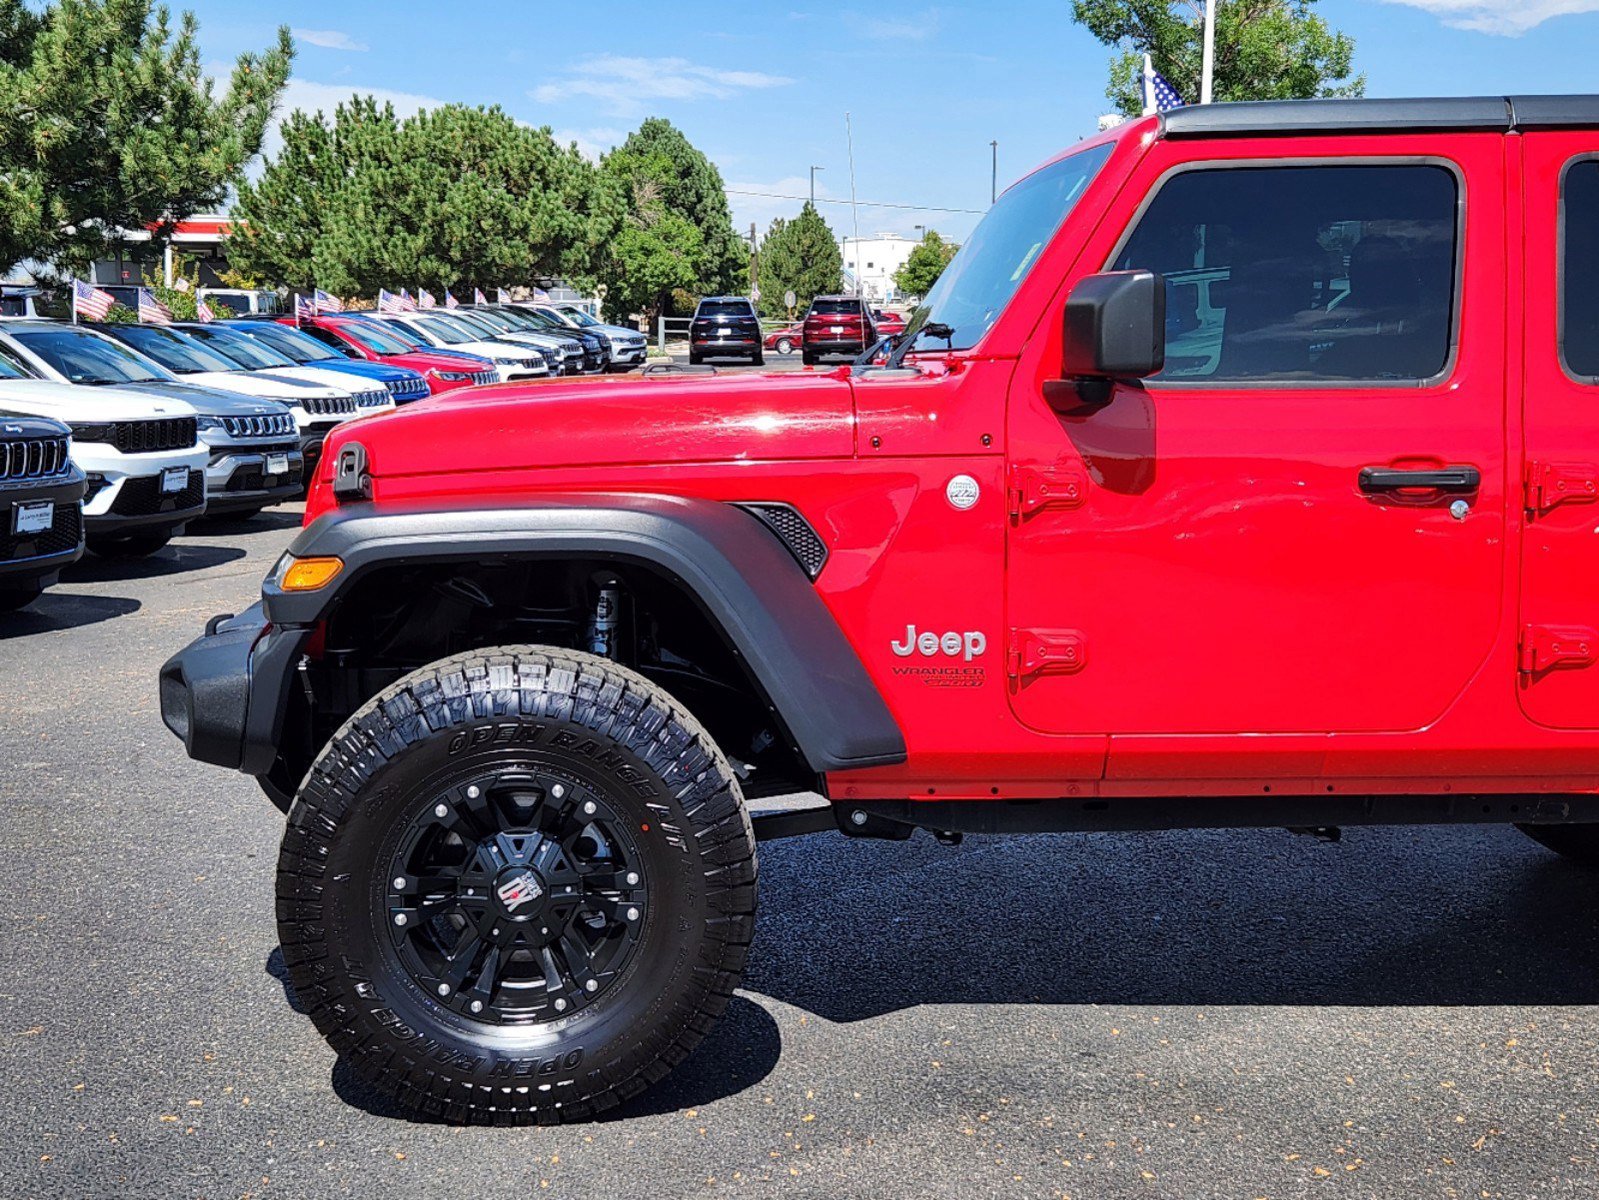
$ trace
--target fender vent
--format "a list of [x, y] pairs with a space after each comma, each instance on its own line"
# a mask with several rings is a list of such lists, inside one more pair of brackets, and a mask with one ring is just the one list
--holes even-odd
[[827, 546], [802, 515], [789, 504], [775, 502], [745, 502], [736, 505], [754, 516], [770, 529], [782, 542], [812, 580], [817, 578], [825, 565], [828, 557]]

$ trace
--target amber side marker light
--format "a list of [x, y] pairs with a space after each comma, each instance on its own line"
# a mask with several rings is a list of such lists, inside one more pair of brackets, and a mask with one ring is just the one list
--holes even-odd
[[312, 557], [293, 560], [284, 572], [279, 585], [281, 590], [289, 592], [318, 590], [334, 579], [341, 571], [344, 564], [338, 557]]

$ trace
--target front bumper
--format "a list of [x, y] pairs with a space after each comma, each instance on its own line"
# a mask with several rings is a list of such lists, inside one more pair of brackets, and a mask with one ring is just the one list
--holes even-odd
[[310, 629], [270, 626], [259, 602], [237, 616], [212, 618], [203, 635], [162, 665], [158, 682], [163, 723], [182, 741], [190, 758], [256, 775], [267, 775], [277, 757], [288, 693]]
[[[206, 471], [207, 512], [212, 514], [260, 506], [294, 498], [302, 488], [305, 462], [299, 443], [286, 442], [267, 445], [249, 446], [220, 444], [213, 447]], [[266, 469], [268, 456], [282, 453], [288, 460], [288, 472], [268, 475]]]
[[627, 370], [640, 365], [644, 362], [647, 354], [647, 344], [641, 343], [635, 346], [613, 346], [611, 354], [610, 369], [614, 371]]
[[[56, 484], [0, 488], [0, 591], [51, 581], [60, 570], [80, 558], [84, 551], [83, 521], [81, 503], [85, 488], [83, 475], [76, 472]], [[16, 504], [49, 501], [55, 505], [52, 527], [35, 534], [18, 534], [12, 531]]]
[[124, 476], [114, 481], [91, 471], [90, 477], [91, 491], [85, 502], [84, 524], [87, 534], [116, 534], [126, 531], [166, 528], [176, 529], [205, 512], [205, 474], [201, 469], [189, 468], [186, 486], [178, 492], [166, 493], [161, 490], [161, 474]]

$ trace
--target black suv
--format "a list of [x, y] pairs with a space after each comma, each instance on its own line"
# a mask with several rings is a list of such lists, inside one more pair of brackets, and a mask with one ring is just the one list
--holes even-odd
[[711, 357], [739, 357], [757, 365], [764, 363], [762, 337], [758, 318], [751, 300], [743, 297], [706, 297], [701, 300], [691, 321], [689, 362], [698, 364]]
[[823, 355], [842, 355], [854, 359], [876, 340], [873, 319], [865, 301], [857, 296], [835, 295], [819, 295], [814, 298], [804, 318], [801, 341], [803, 365], [815, 365]]
[[56, 577], [61, 569], [81, 557], [84, 551], [82, 501], [85, 491], [85, 474], [69, 459], [70, 428], [54, 420], [0, 411], [0, 613], [15, 611], [32, 602]]

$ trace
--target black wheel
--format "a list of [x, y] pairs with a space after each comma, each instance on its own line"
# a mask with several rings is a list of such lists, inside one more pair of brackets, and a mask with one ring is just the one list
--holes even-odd
[[509, 646], [456, 656], [413, 673], [367, 702], [337, 733], [313, 764], [291, 809], [278, 865], [278, 930], [290, 979], [319, 1029], [356, 1072], [408, 1110], [457, 1122], [508, 1124], [586, 1119], [640, 1093], [682, 1061], [721, 1014], [741, 976], [754, 926], [756, 861], [753, 831], [735, 776], [707, 733], [663, 691], [633, 672], [590, 654]]
[[689, 365], [700, 365], [703, 361], [702, 356], [691, 351], [688, 357], [688, 361]]
[[87, 542], [87, 549], [102, 557], [123, 559], [145, 557], [155, 553], [167, 546], [172, 536], [170, 529], [156, 533], [149, 533], [90, 537]]
[[1553, 851], [1574, 862], [1587, 867], [1599, 867], [1599, 824], [1574, 824], [1540, 825], [1524, 824], [1516, 826], [1525, 834]]
[[774, 347], [778, 353], [786, 356], [792, 354], [794, 350], [794, 344], [791, 338], [784, 337], [778, 339], [775, 343]]
[[752, 365], [764, 365], [764, 354], [758, 350], [750, 360]]
[[812, 366], [816, 364], [818, 360], [817, 355], [808, 350], [802, 350], [802, 365], [807, 366]]
[[0, 590], [0, 613], [16, 612], [32, 603], [42, 595], [43, 587], [33, 584]]

